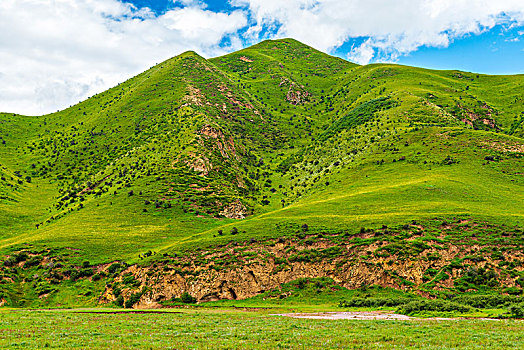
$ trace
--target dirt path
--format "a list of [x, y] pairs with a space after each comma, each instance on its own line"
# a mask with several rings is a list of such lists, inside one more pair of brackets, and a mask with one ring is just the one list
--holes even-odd
[[[368, 311], [366, 312], [330, 312], [308, 313], [297, 313], [275, 314], [273, 316], [282, 316], [294, 318], [315, 319], [338, 320], [410, 320], [426, 320], [441, 321], [458, 320], [471, 319], [469, 318], [445, 318], [441, 317], [427, 318], [417, 318], [386, 311]], [[483, 318], [473, 318], [476, 320], [483, 320], [500, 321], [499, 319]]]
[[368, 312], [332, 312], [310, 313], [296, 313], [276, 314], [276, 316], [283, 316], [295, 318], [318, 319], [324, 319], [337, 320], [341, 319], [360, 320], [410, 320], [414, 318], [407, 316], [388, 312], [374, 311], [370, 311]]

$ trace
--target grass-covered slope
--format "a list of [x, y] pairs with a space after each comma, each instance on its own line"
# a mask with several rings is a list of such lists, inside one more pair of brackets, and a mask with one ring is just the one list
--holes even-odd
[[119, 260], [133, 262], [147, 250], [169, 254], [195, 248], [214, 247], [230, 242], [275, 238], [295, 233], [304, 225], [315, 232], [347, 232], [351, 237], [365, 227], [377, 228], [439, 218], [467, 217], [506, 228], [523, 225], [524, 76], [492, 76], [454, 71], [437, 71], [389, 64], [357, 65], [325, 54], [291, 39], [267, 41], [228, 55], [207, 60], [191, 52], [177, 56], [109, 90], [65, 110], [40, 117], [0, 113], [0, 256], [8, 256], [19, 250], [71, 252], [67, 260], [77, 265], [86, 260], [96, 264]]

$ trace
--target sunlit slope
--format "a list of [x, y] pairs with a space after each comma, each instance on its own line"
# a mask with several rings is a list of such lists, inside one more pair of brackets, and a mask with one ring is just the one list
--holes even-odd
[[[524, 198], [522, 174], [522, 158], [511, 150], [522, 141], [516, 138], [482, 132], [478, 135], [470, 130], [430, 127], [420, 130], [410, 130], [392, 139], [396, 141], [392, 147], [387, 138], [371, 147], [360, 157], [348, 163], [331, 164], [326, 170], [315, 166], [317, 158], [301, 163], [305, 166], [292, 171], [288, 180], [275, 183], [275, 188], [284, 187], [275, 194], [273, 205], [264, 213], [253, 216], [241, 222], [232, 222], [163, 247], [167, 251], [187, 245], [213, 244], [219, 241], [229, 241], [233, 236], [222, 237], [216, 236], [218, 231], [228, 232], [235, 226], [241, 233], [237, 237], [248, 239], [261, 236], [272, 237], [300, 232], [303, 225], [325, 232], [347, 232], [352, 235], [363, 227], [395, 226], [437, 217], [443, 220], [460, 217], [472, 217], [489, 222], [511, 226], [524, 224]], [[293, 191], [297, 199], [291, 204], [282, 206], [283, 193]], [[425, 144], [431, 141], [430, 148]]]
[[[145, 225], [179, 230], [177, 225], [167, 225], [182, 214], [192, 218], [201, 213], [208, 216], [218, 215], [239, 198], [248, 197], [255, 189], [256, 180], [248, 179], [247, 172], [260, 160], [250, 152], [255, 148], [274, 147], [280, 142], [280, 132], [262, 118], [257, 109], [257, 103], [236, 87], [230, 79], [195, 53], [187, 53], [163, 63], [117, 87], [61, 112], [41, 117], [25, 117], [6, 115], [1, 129], [7, 144], [3, 146], [6, 173], [18, 172], [20, 178], [7, 179], [5, 200], [2, 206], [5, 229], [2, 234], [6, 238], [27, 230], [27, 237], [39, 237], [49, 230], [69, 233], [81, 240], [83, 235], [91, 232], [101, 240], [110, 239], [106, 234], [115, 224], [122, 231], [133, 230], [146, 216]], [[241, 216], [249, 214], [246, 206], [240, 202], [238, 211]], [[66, 223], [66, 229], [60, 224], [53, 226], [61, 220]], [[234, 208], [223, 215], [235, 214]], [[41, 200], [37, 206], [40, 211], [35, 210], [35, 201]], [[84, 210], [88, 219], [82, 219]], [[95, 222], [104, 222], [100, 228]], [[131, 239], [130, 244], [138, 244]]]
[[[16, 250], [25, 244], [79, 249], [79, 254], [97, 262], [119, 259], [133, 259], [147, 250], [176, 250], [260, 237], [294, 234], [303, 224], [328, 230], [355, 232], [364, 226], [400, 225], [425, 218], [467, 215], [509, 225], [523, 225], [523, 115], [524, 76], [490, 76], [454, 71], [438, 71], [388, 64], [359, 66], [325, 54], [291, 39], [264, 42], [225, 56], [207, 60], [192, 52], [179, 55], [109, 90], [65, 110], [45, 116], [29, 117], [1, 113], [0, 119], [0, 251]], [[234, 226], [240, 231], [236, 236], [229, 233]]]

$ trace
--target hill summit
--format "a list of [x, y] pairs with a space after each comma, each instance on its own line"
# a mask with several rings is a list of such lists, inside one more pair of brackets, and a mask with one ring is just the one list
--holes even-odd
[[357, 65], [321, 52], [292, 39], [268, 40], [240, 51], [207, 60], [189, 51], [159, 64], [117, 86], [65, 110], [42, 116], [24, 116], [8, 113], [0, 114], [0, 254], [4, 262], [0, 270], [0, 302], [9, 305], [88, 305], [118, 300], [123, 305], [150, 305], [189, 292], [200, 301], [246, 298], [302, 277], [329, 277], [352, 289], [370, 283], [431, 293], [489, 288], [519, 288], [524, 282], [521, 266], [523, 235], [524, 75], [493, 76], [457, 71], [439, 71], [389, 64]]

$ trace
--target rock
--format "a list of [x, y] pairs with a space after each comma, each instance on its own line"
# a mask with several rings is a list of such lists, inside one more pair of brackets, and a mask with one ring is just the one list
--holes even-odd
[[247, 214], [247, 209], [238, 199], [226, 206], [220, 213], [220, 215], [222, 215], [228, 218], [235, 219], [244, 219], [246, 214]]

